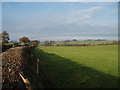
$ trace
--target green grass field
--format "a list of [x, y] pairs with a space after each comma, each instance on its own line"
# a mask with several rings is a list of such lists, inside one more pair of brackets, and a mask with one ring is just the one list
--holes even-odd
[[116, 45], [111, 45], [109, 46], [95, 46], [77, 47], [70, 47], [72, 46], [64, 47], [66, 46], [61, 47], [57, 47], [53, 46], [53, 47], [40, 46], [34, 49], [33, 50], [32, 52], [34, 53], [35, 57], [40, 59], [40, 71], [42, 71], [41, 75], [42, 74], [44, 74], [47, 78], [53, 87], [58, 88], [107, 88], [117, 87], [118, 81], [118, 46]]

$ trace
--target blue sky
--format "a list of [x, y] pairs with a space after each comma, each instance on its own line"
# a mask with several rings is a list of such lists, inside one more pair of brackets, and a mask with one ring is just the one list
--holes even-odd
[[2, 10], [2, 3], [0, 1], [0, 32], [2, 32], [2, 12], [1, 14]]
[[26, 36], [31, 39], [35, 39], [43, 41], [44, 40], [60, 40], [73, 39], [75, 38], [79, 40], [88, 39], [102, 39], [115, 40], [117, 39], [118, 31], [118, 3], [116, 2], [98, 2], [100, 3], [91, 2], [44, 2], [3, 2], [2, 7], [2, 16], [3, 14], [2, 21], [2, 29], [8, 31], [10, 35], [11, 40], [17, 40], [22, 37]]

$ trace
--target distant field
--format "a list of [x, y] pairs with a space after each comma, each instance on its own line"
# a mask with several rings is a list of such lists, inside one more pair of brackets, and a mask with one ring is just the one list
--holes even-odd
[[40, 58], [41, 66], [40, 70], [41, 69], [47, 77], [50, 82], [53, 86], [53, 87], [64, 88], [84, 88], [107, 87], [117, 87], [118, 71], [118, 46], [116, 45], [108, 46], [97, 46], [79, 47], [70, 47], [72, 46], [67, 47], [63, 46], [64, 47], [52, 47], [40, 46], [33, 50], [34, 55], [38, 58]]
[[[88, 44], [92, 45], [99, 44], [110, 44], [114, 41], [109, 40], [105, 41], [95, 41], [91, 40], [93, 41], [74, 41], [66, 42], [62, 41], [53, 43], [53, 45], [62, 45], [71, 44], [75, 45], [84, 44]], [[44, 45], [44, 42], [41, 42], [40, 45]]]
[[[99, 44], [108, 44], [113, 42], [111, 41], [71, 41], [73, 42], [68, 42], [65, 44], [92, 44], [90, 45]], [[64, 44], [64, 42], [58, 42], [55, 44]]]

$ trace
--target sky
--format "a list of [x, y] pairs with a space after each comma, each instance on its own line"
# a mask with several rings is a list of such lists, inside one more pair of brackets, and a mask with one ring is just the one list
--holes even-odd
[[18, 40], [22, 37], [25, 36], [32, 40], [38, 40], [42, 41], [49, 40], [70, 40], [75, 39], [79, 40], [92, 39], [102, 39], [113, 40], [117, 40], [118, 36], [118, 3], [116, 2], [3, 2], [2, 5], [2, 30], [6, 30], [10, 35], [10, 39], [13, 40]]
[[0, 1], [0, 32], [2, 32], [2, 12], [1, 14], [2, 10], [2, 3]]
[[118, 2], [120, 0], [1, 0], [4, 2]]

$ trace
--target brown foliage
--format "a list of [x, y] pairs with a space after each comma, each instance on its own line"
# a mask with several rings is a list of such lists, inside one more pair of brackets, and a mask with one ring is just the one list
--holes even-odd
[[21, 42], [27, 43], [31, 41], [27, 38], [29, 37], [23, 37], [18, 40]]

